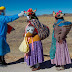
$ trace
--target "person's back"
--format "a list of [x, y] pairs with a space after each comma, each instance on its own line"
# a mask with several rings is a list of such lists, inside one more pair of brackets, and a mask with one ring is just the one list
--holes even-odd
[[64, 68], [65, 70], [64, 65], [69, 64], [71, 64], [71, 61], [68, 49], [66, 39], [66, 37], [69, 32], [71, 28], [71, 24], [72, 26], [71, 22], [65, 21], [63, 16], [66, 14], [63, 14], [61, 10], [60, 11], [56, 13], [53, 11], [53, 15], [55, 16], [55, 22], [53, 26], [53, 31], [52, 38], [52, 42], [50, 50], [50, 52], [51, 64], [55, 64], [56, 65], [56, 69], [59, 71], [60, 70], [64, 70]]
[[67, 34], [68, 34], [71, 28], [72, 23], [64, 20], [65, 19], [58, 19], [58, 22], [57, 22], [55, 27], [54, 28], [55, 37], [57, 40], [58, 41], [61, 39], [66, 39], [67, 38]]

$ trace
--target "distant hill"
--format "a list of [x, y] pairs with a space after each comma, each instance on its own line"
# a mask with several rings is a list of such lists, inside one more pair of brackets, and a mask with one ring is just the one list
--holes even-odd
[[[42, 15], [37, 15], [40, 16], [47, 16], [52, 17], [54, 15], [52, 14], [44, 14]], [[72, 14], [66, 13], [65, 12], [65, 16], [72, 16]]]
[[72, 16], [72, 14], [66, 13], [65, 12], [65, 16]]

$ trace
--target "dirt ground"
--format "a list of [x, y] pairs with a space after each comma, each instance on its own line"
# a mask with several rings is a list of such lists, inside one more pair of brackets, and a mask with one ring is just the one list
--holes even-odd
[[[21, 43], [23, 39], [23, 35], [26, 24], [27, 26], [26, 17], [21, 17], [23, 18], [20, 18], [17, 20], [13, 22], [9, 23], [9, 24], [15, 28], [15, 31], [14, 31], [7, 35], [7, 41], [10, 46], [11, 52], [5, 56], [6, 60], [6, 62], [9, 62], [7, 63], [17, 61], [19, 59], [24, 57], [24, 53], [21, 53], [19, 50], [19, 46]], [[38, 17], [41, 23], [42, 23], [48, 26], [50, 30], [50, 36], [44, 40], [42, 41], [43, 45], [43, 47], [44, 57], [45, 61], [50, 59], [49, 54], [51, 44], [52, 38], [53, 25], [54, 21], [54, 17], [43, 16], [39, 16], [41, 17]], [[69, 52], [72, 59], [72, 29], [68, 35], [67, 40], [67, 41]], [[65, 17], [65, 20], [70, 21], [72, 22], [72, 17], [68, 16], [69, 17]]]

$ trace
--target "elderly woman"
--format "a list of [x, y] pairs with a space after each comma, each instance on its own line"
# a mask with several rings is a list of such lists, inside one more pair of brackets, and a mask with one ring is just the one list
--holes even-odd
[[6, 36], [8, 28], [8, 27], [7, 23], [11, 22], [15, 20], [24, 15], [24, 12], [22, 12], [19, 14], [18, 14], [11, 16], [4, 16], [5, 14], [5, 10], [4, 12], [5, 8], [6, 7], [2, 6], [0, 8], [0, 64], [4, 65], [8, 65], [7, 64], [5, 61], [4, 56], [8, 53], [10, 52], [10, 48], [6, 41]]
[[54, 11], [53, 14], [55, 17], [55, 21], [56, 21], [53, 26], [54, 30], [53, 29], [52, 40], [52, 44], [50, 50], [50, 51], [51, 64], [56, 64], [57, 71], [58, 70], [64, 70], [64, 65], [69, 64], [71, 63], [71, 59], [70, 58], [68, 49], [66, 40], [67, 36], [67, 35], [69, 32], [71, 28], [72, 24], [71, 22], [65, 21], [63, 16], [66, 15], [61, 12], [63, 11], [60, 11], [56, 13]]

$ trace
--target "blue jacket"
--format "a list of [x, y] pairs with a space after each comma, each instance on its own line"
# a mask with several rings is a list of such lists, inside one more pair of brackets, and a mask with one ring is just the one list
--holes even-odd
[[11, 16], [6, 16], [0, 15], [0, 56], [4, 56], [6, 54], [10, 52], [10, 48], [6, 41], [6, 36], [8, 27], [7, 29], [7, 23], [11, 22], [19, 18], [18, 15], [19, 14]]

